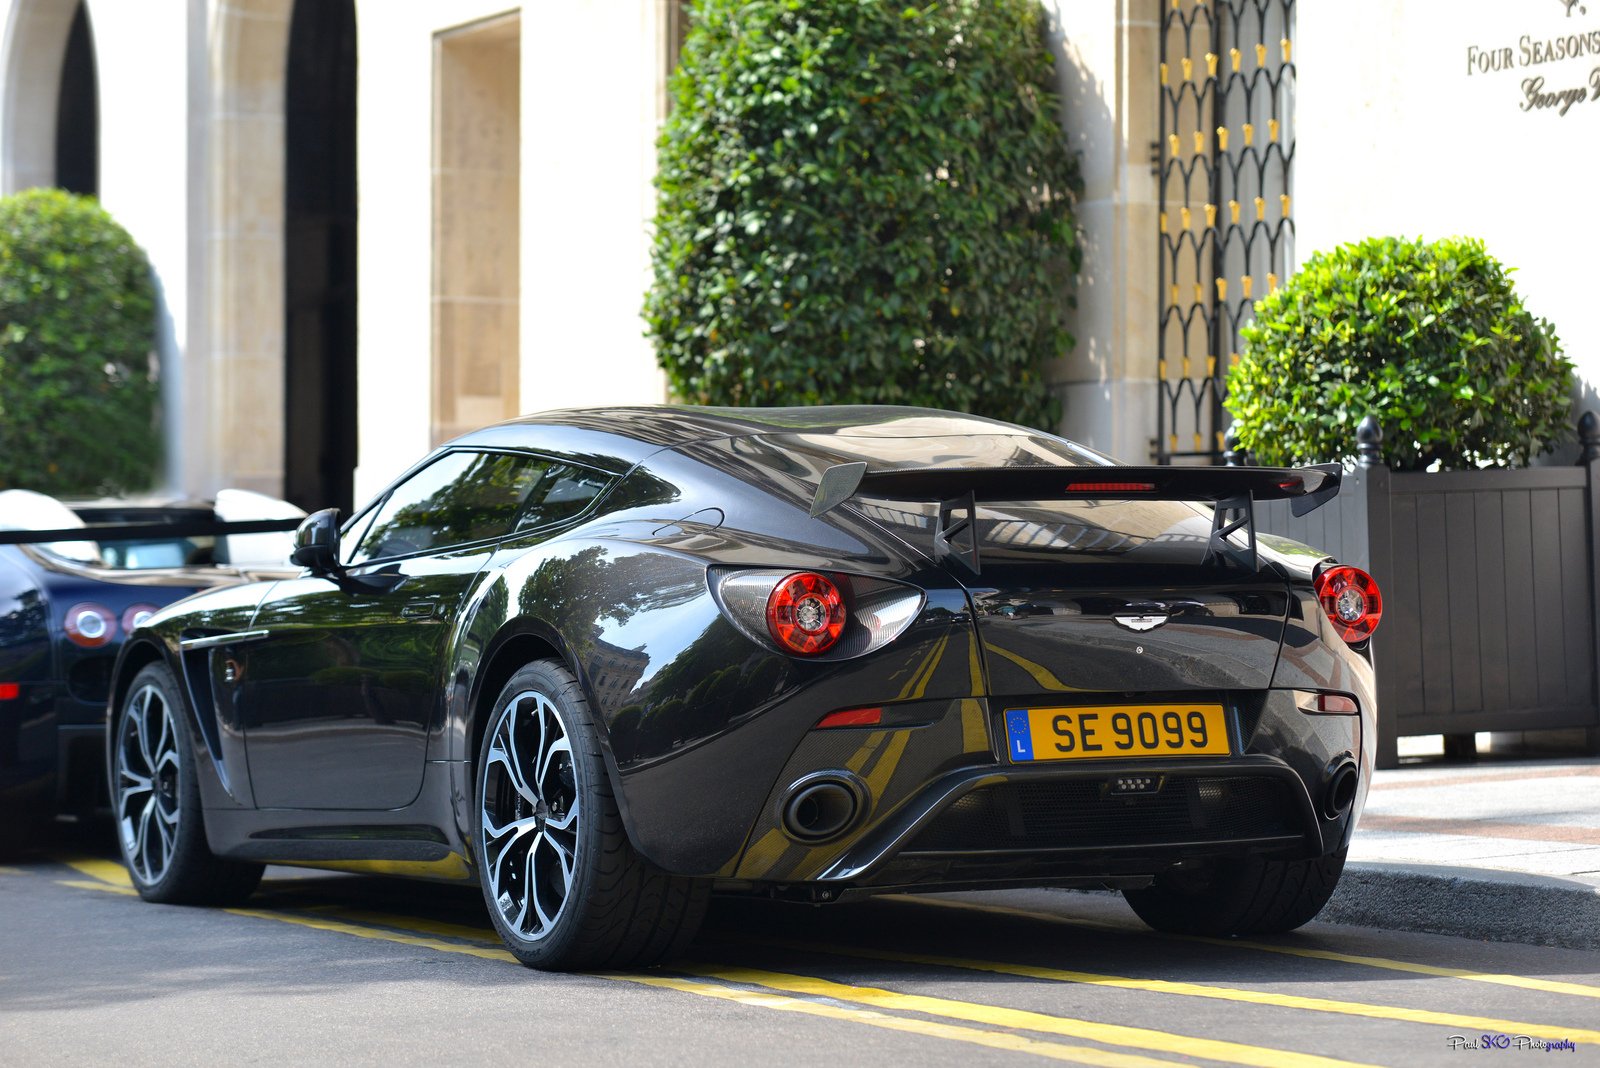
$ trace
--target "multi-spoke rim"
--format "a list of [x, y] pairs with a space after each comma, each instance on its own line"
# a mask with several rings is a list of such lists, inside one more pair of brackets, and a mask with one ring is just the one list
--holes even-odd
[[180, 812], [181, 769], [175, 720], [165, 698], [156, 686], [146, 684], [131, 697], [119, 728], [116, 793], [116, 812], [123, 854], [134, 876], [144, 885], [154, 884], [163, 877], [171, 861], [177, 837]]
[[531, 689], [514, 695], [490, 728], [485, 768], [480, 789], [480, 847], [490, 899], [511, 932], [522, 941], [535, 942], [550, 934], [565, 908], [572, 888], [580, 827], [580, 804], [570, 738], [560, 712], [547, 695]]

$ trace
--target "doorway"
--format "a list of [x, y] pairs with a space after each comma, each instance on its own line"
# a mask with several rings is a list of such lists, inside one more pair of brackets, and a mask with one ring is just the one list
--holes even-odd
[[357, 460], [357, 336], [356, 26], [353, 0], [296, 0], [291, 21], [286, 69], [284, 221], [285, 381], [284, 496], [307, 510], [338, 506], [347, 516], [353, 504], [353, 475]]

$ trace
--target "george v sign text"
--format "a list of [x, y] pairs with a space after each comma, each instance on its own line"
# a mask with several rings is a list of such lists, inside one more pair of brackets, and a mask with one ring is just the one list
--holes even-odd
[[[1600, 104], [1600, 28], [1571, 28], [1565, 23], [1558, 32], [1521, 34], [1513, 44], [1469, 45], [1466, 50], [1467, 76], [1521, 73], [1517, 106], [1523, 112], [1553, 111], [1563, 117], [1575, 106], [1587, 103]], [[1568, 19], [1582, 18], [1589, 13], [1585, 0], [1556, 0]]]

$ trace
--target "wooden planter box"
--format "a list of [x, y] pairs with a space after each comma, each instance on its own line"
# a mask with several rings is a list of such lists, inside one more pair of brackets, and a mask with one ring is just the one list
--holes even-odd
[[1600, 582], [1600, 423], [1588, 414], [1580, 425], [1585, 457], [1577, 466], [1428, 473], [1393, 473], [1377, 459], [1381, 435], [1369, 416], [1360, 433], [1362, 460], [1347, 472], [1338, 498], [1307, 516], [1295, 519], [1284, 502], [1263, 503], [1256, 508], [1257, 532], [1280, 534], [1313, 546], [1373, 574], [1383, 595], [1383, 619], [1373, 638], [1379, 705], [1378, 767], [1395, 767], [1399, 736], [1586, 728], [1591, 751], [1600, 746], [1600, 629], [1596, 625]]

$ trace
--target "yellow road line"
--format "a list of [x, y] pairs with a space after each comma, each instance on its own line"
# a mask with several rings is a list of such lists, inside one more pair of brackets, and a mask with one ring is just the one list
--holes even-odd
[[909, 729], [895, 732], [895, 736], [885, 748], [872, 770], [866, 777], [869, 798], [882, 798], [885, 788], [894, 773], [898, 768], [911, 735]]
[[949, 634], [945, 634], [933, 648], [915, 676], [902, 689], [896, 700], [920, 699], [925, 693], [927, 687], [942, 658], [950, 639]]
[[1119, 925], [1084, 919], [1077, 919], [1031, 910], [901, 894], [883, 896], [882, 900], [895, 900], [936, 907], [955, 908], [1037, 920], [1065, 926], [1112, 931], [1123, 934], [1183, 941], [1367, 966], [1387, 970], [1489, 983], [1509, 987], [1600, 999], [1600, 986], [1496, 973], [1484, 973], [1466, 969], [1435, 966], [1372, 956], [1348, 954], [1308, 947], [1279, 945], [1238, 939], [1172, 934], [1134, 929]]
[[[979, 700], [969, 698], [961, 701], [963, 733], [963, 752], [991, 752], [991, 743], [982, 704]], [[969, 633], [966, 637], [968, 647], [970, 687], [973, 694], [987, 693], [982, 672], [977, 635]]]
[[304, 912], [325, 913], [345, 921], [395, 928], [410, 932], [471, 941], [497, 946], [503, 945], [501, 940], [491, 927], [475, 927], [416, 917], [377, 913], [348, 909], [335, 905], [326, 905], [297, 910]]
[[[1484, 973], [1467, 969], [1443, 967], [1365, 955], [1348, 954], [1308, 947], [1278, 945], [1245, 940], [1131, 931], [1126, 927], [1083, 919], [1075, 919], [1039, 911], [912, 895], [886, 895], [883, 900], [903, 901], [925, 906], [954, 908], [1030, 919], [1079, 928], [1091, 928], [1172, 939], [1371, 967], [1386, 970], [1479, 982], [1515, 988], [1589, 998], [1600, 998], [1600, 986], [1498, 973]], [[93, 878], [121, 887], [131, 888], [131, 880], [122, 864], [95, 858], [73, 856], [56, 859]]]
[[132, 888], [131, 878], [123, 864], [96, 858], [77, 856], [55, 858], [60, 862], [95, 879], [114, 885]]
[[[1072, 1047], [1016, 1035], [984, 1031], [946, 1023], [885, 1015], [881, 1013], [663, 976], [597, 972], [595, 978], [639, 984], [732, 1001], [749, 1006], [795, 1012], [1013, 1052], [1027, 1053], [1063, 1062], [1114, 1068], [1173, 1068], [1177, 1062], [1085, 1047]], [[515, 957], [505, 949], [456, 943], [330, 919], [255, 909], [236, 908], [220, 910], [232, 915], [281, 922], [318, 930], [479, 958], [515, 963]], [[378, 914], [355, 913], [350, 917], [369, 916], [388, 927], [400, 927], [402, 919], [415, 930], [430, 930], [478, 940], [484, 930]], [[105, 892], [133, 895], [133, 890], [99, 881], [67, 881], [63, 885]]]
[[232, 915], [270, 920], [318, 930], [395, 943], [492, 960], [516, 963], [516, 959], [507, 949], [440, 941], [435, 938], [408, 934], [344, 922], [340, 920], [247, 908], [229, 908], [220, 910]]
[[844, 984], [817, 978], [745, 968], [703, 965], [683, 966], [676, 969], [701, 977], [766, 987], [804, 995], [866, 1004], [879, 1008], [923, 1013], [971, 1022], [1202, 1058], [1257, 1068], [1346, 1068], [1355, 1063], [1322, 1056], [1148, 1029], [1049, 1015], [1031, 1011]]
[[[686, 992], [858, 1022], [890, 1029], [967, 1042], [999, 1049], [1032, 1053], [1063, 1061], [1114, 1068], [1165, 1068], [1174, 1062], [1094, 1049], [1068, 1047], [1012, 1035], [996, 1034], [936, 1022], [887, 1017], [874, 1013], [784, 999], [794, 1004], [780, 1005], [766, 999], [773, 997], [688, 981], [614, 973], [600, 973], [595, 977], [666, 987]], [[515, 962], [514, 956], [504, 949], [466, 945], [345, 922], [340, 919], [300, 916], [265, 910], [237, 908], [221, 910], [233, 915], [278, 921], [320, 930], [486, 959]], [[461, 937], [479, 938], [481, 929], [375, 914], [357, 914], [397, 928], [403, 922], [416, 930], [453, 929]]]
[[1178, 1062], [1085, 1047], [1072, 1047], [1002, 1032], [992, 1032], [934, 1021], [886, 1015], [878, 1012], [798, 999], [784, 995], [751, 991], [665, 976], [621, 974], [603, 974], [599, 977], [728, 1000], [748, 1005], [859, 1023], [886, 1029], [973, 1044], [1001, 1050], [1033, 1054], [1060, 1061], [1117, 1068], [1149, 1068], [1171, 1066]]
[[1425, 975], [1468, 980], [1524, 989], [1600, 999], [1600, 986], [1504, 974], [1478, 972], [1466, 969], [1440, 967], [1371, 956], [1347, 954], [1305, 947], [1285, 946], [1242, 940], [1209, 938], [1201, 936], [1174, 936], [1201, 943], [1244, 948], [1312, 959], [1320, 959]]
[[1067, 692], [1075, 692], [1081, 689], [1063, 683], [1045, 667], [1006, 649], [1000, 647], [991, 641], [986, 646], [987, 650], [998, 654], [1016, 664], [1033, 677], [1040, 686], [1048, 690]]
[[970, 970], [1051, 981], [1211, 999], [1371, 1018], [1451, 1027], [1457, 1030], [1489, 1031], [1600, 1044], [1600, 1031], [1398, 1007], [1165, 980], [1146, 980], [1038, 966], [853, 947], [814, 944], [796, 940], [762, 938], [741, 940], [789, 949], [820, 952], [847, 957]]
[[[1348, 1063], [1327, 1058], [1040, 1014], [1026, 1011], [840, 984], [820, 979], [745, 969], [690, 968], [700, 976], [985, 1023], [1254, 1065], [1331, 1065]], [[1600, 1043], [1600, 1032], [1412, 1009], [1161, 980], [1143, 980], [1035, 966], [857, 948], [818, 946], [786, 940], [760, 939], [761, 943], [854, 957], [967, 969], [1030, 978], [1198, 997], [1407, 1022]], [[516, 961], [489, 929], [410, 917], [339, 909], [335, 919], [258, 909], [237, 908], [222, 910], [231, 914], [495, 960]], [[1455, 970], [1384, 959], [1257, 943], [1184, 936], [1188, 940], [1390, 968], [1444, 977], [1502, 981], [1532, 989], [1595, 996], [1600, 990], [1582, 985]], [[63, 861], [95, 881], [62, 881], [69, 887], [135, 895], [124, 867], [94, 858], [68, 858]], [[1078, 926], [1087, 925], [1048, 913], [895, 895], [922, 904], [966, 908]], [[489, 946], [463, 945], [401, 932], [409, 931], [485, 943]], [[1202, 1052], [1196, 1044], [1215, 1046], [1218, 1055]], [[1080, 1063], [1106, 1064], [1111, 1062], [1067, 1057]], [[375, 924], [399, 930], [385, 930], [361, 924]]]

